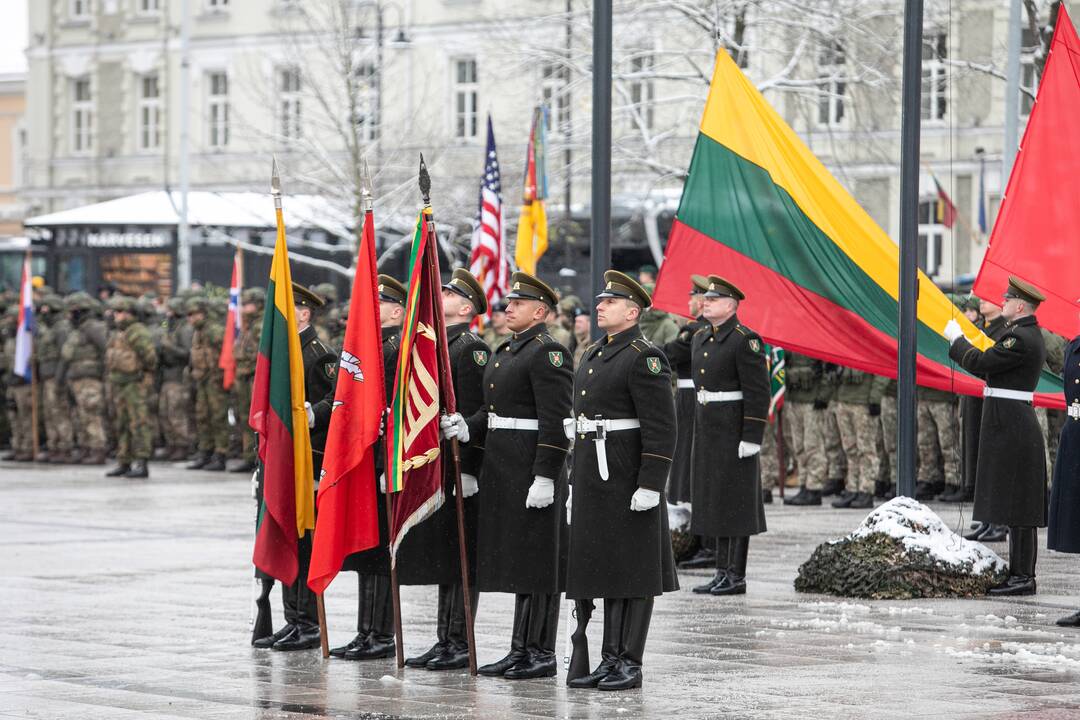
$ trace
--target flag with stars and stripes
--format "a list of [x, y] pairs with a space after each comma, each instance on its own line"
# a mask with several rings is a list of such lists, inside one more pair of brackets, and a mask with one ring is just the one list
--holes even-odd
[[508, 292], [509, 267], [505, 249], [505, 233], [502, 205], [500, 169], [490, 114], [487, 121], [487, 140], [484, 169], [480, 182], [478, 211], [471, 243], [470, 272], [477, 278], [484, 288], [490, 308]]

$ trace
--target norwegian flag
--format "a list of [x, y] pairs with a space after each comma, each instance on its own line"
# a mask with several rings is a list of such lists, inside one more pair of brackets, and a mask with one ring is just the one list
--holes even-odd
[[482, 283], [490, 307], [503, 298], [508, 291], [509, 264], [507, 257], [501, 193], [501, 179], [491, 118], [489, 114], [487, 121], [487, 141], [484, 169], [480, 184], [478, 212], [471, 243], [470, 272]]
[[13, 373], [28, 382], [32, 381], [32, 367], [33, 337], [35, 330], [35, 323], [30, 254], [28, 250], [24, 261], [20, 286], [20, 299], [18, 321], [15, 342]]
[[234, 260], [230, 289], [225, 331], [219, 359], [219, 367], [224, 371], [223, 380], [223, 389], [230, 389], [235, 379], [236, 365], [234, 350], [235, 342], [241, 331], [242, 316], [240, 310], [240, 296], [242, 284], [242, 252], [238, 247]]

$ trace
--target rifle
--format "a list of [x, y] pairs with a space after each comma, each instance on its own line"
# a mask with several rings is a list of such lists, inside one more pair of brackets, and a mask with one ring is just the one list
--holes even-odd
[[588, 645], [586, 630], [595, 606], [592, 600], [575, 600], [570, 616], [576, 618], [576, 627], [573, 633], [569, 636], [573, 649], [568, 661], [566, 683], [589, 674], [590, 668]]
[[[266, 575], [256, 568], [254, 575], [255, 579], [255, 584], [253, 588], [253, 604], [250, 622], [252, 629], [252, 645], [258, 640], [273, 634], [272, 612], [269, 597], [275, 582], [273, 578]], [[262, 501], [262, 465], [260, 461], [256, 470], [252, 477], [253, 496], [256, 500], [256, 530], [258, 527], [259, 513]]]

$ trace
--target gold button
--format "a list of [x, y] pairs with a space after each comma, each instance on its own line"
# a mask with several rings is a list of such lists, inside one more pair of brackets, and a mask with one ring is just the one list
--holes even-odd
[[496, 362], [494, 366], [497, 368], [501, 365], [500, 364], [499, 362]]
[[489, 405], [489, 410], [494, 411], [494, 405]]
[[593, 369], [590, 368], [588, 371], [588, 374], [592, 374], [593, 373]]
[[[582, 396], [584, 396], [586, 395], [586, 391], [584, 390], [582, 390], [581, 393]], [[1080, 382], [1079, 380], [1078, 382]]]
[[602, 351], [598, 351], [597, 355], [600, 356], [602, 356]]
[[710, 337], [708, 341], [711, 342], [715, 341], [714, 340], [714, 338]]
[[489, 388], [494, 388], [494, 384], [492, 382], [490, 385], [489, 383]]
[[583, 440], [585, 439], [585, 435], [583, 434], [582, 434], [578, 437]]
[[704, 357], [708, 357], [708, 352], [706, 352], [708, 351], [704, 352]]
[[701, 368], [699, 372], [701, 373], [699, 374], [703, 374], [705, 373], [705, 369]]

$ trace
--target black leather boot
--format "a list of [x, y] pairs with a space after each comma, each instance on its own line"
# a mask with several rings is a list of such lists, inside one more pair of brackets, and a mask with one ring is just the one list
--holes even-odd
[[530, 601], [530, 616], [526, 644], [526, 655], [513, 666], [504, 672], [503, 677], [510, 680], [531, 679], [556, 676], [557, 670], [557, 662], [554, 650], [557, 629], [559, 602], [560, 594], [532, 594]]
[[713, 588], [720, 584], [725, 580], [728, 566], [730, 563], [730, 538], [715, 538], [715, 547], [714, 561], [716, 569], [714, 576], [707, 582], [692, 588], [692, 592], [699, 594], [709, 594]]
[[784, 505], [795, 506], [820, 506], [822, 503], [822, 495], [820, 490], [810, 490], [804, 487], [795, 495], [784, 499]]
[[366, 660], [386, 658], [396, 654], [396, 648], [394, 630], [392, 592], [389, 576], [371, 575], [370, 581], [374, 587], [372, 609], [372, 629], [365, 644], [345, 654], [346, 660]]
[[429, 650], [418, 656], [406, 658], [405, 663], [406, 667], [421, 668], [426, 666], [429, 662], [442, 654], [447, 649], [450, 618], [452, 607], [452, 594], [454, 585], [440, 584], [438, 588], [437, 621], [437, 641]]
[[983, 522], [979, 522], [968, 532], [963, 535], [964, 539], [972, 541], [978, 541], [983, 534], [990, 528], [990, 524]]
[[370, 576], [358, 572], [358, 610], [357, 635], [346, 645], [330, 649], [330, 657], [344, 658], [349, 651], [359, 648], [365, 644], [371, 631], [371, 612], [372, 600], [371, 595], [373, 591], [370, 581]]
[[1002, 583], [990, 589], [987, 593], [992, 596], [1019, 596], [1034, 595], [1036, 591], [1035, 565], [1036, 567], [1038, 535], [1036, 527], [1009, 527], [1009, 577]]
[[321, 645], [321, 637], [316, 606], [316, 596], [307, 585], [307, 580], [312, 548], [312, 534], [309, 530], [297, 543], [298, 555], [298, 571], [296, 581], [283, 593], [286, 609], [286, 620], [295, 627], [295, 631], [274, 644], [271, 649], [281, 651], [291, 651], [313, 649]]
[[120, 463], [114, 468], [105, 473], [105, 477], [121, 477], [126, 475], [131, 470], [131, 465], [126, 462]]
[[1078, 611], [1068, 616], [1059, 619], [1055, 622], [1058, 626], [1067, 627], [1080, 627], [1080, 609]]
[[501, 676], [526, 656], [526, 640], [529, 621], [531, 595], [518, 593], [515, 599], [515, 610], [510, 653], [499, 661], [482, 666], [478, 668], [478, 673], [487, 676]]
[[716, 596], [746, 594], [746, 583], [745, 579], [749, 538], [745, 536], [730, 539], [731, 550], [730, 555], [731, 560], [724, 581], [713, 588], [709, 593]]
[[271, 635], [256, 640], [252, 643], [253, 647], [260, 649], [269, 649], [276, 643], [292, 633], [296, 630], [296, 626], [290, 624], [286, 624], [276, 632]]
[[703, 545], [694, 556], [678, 564], [679, 569], [696, 569], [713, 567], [715, 564], [715, 549]]
[[1009, 527], [1002, 525], [992, 524], [977, 538], [979, 542], [1002, 542], [1009, 538]]
[[604, 609], [603, 637], [601, 651], [601, 662], [593, 672], [568, 682], [568, 687], [579, 689], [594, 688], [612, 672], [618, 662], [620, 645], [622, 638], [622, 627], [626, 600], [604, 598]]
[[148, 478], [149, 476], [147, 461], [144, 459], [137, 459], [132, 464], [129, 470], [123, 476], [127, 478], [140, 479]]
[[[461, 584], [454, 584], [453, 590], [447, 646], [441, 655], [437, 656], [427, 663], [427, 669], [436, 671], [465, 668], [469, 663], [469, 657], [468, 634], [464, 601], [464, 596]], [[470, 586], [470, 597], [471, 609], [474, 620], [478, 605], [479, 593], [474, 586]]]
[[642, 660], [651, 619], [654, 597], [628, 599], [624, 601], [625, 607], [623, 618], [619, 657], [614, 670], [598, 683], [598, 690], [613, 691], [640, 688], [642, 684]]

